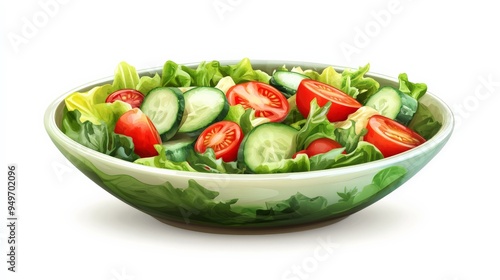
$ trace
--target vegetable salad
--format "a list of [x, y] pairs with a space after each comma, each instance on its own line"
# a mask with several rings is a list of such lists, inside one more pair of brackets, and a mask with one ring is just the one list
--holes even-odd
[[437, 133], [441, 125], [419, 100], [427, 91], [426, 84], [410, 82], [406, 73], [399, 74], [399, 87], [380, 86], [379, 82], [368, 76], [369, 64], [357, 69], [347, 69], [339, 72], [331, 66], [321, 70], [303, 69], [298, 65], [280, 67], [269, 73], [253, 68], [250, 60], [245, 58], [234, 65], [223, 65], [217, 61], [203, 62], [194, 68], [167, 61], [160, 72], [153, 75], [140, 76], [134, 67], [122, 61], [117, 67], [112, 83], [97, 86], [86, 92], [74, 92], [66, 97], [62, 129], [68, 137], [87, 147], [107, 155], [138, 164], [181, 171], [240, 174], [249, 173], [259, 174], [313, 171], [361, 164], [396, 155], [421, 145]]

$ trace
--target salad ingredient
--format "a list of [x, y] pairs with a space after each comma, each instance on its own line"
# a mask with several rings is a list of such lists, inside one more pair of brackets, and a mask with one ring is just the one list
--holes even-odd
[[239, 146], [243, 138], [243, 131], [237, 123], [229, 121], [220, 121], [213, 124], [206, 128], [199, 136], [194, 147], [195, 151], [199, 153], [204, 153], [209, 148], [213, 150], [217, 159], [222, 158], [223, 161], [228, 162], [235, 161], [237, 158]]
[[182, 135], [174, 139], [171, 139], [162, 143], [166, 157], [169, 161], [180, 162], [186, 161], [189, 154], [193, 149], [194, 143], [196, 141], [196, 137], [191, 137], [186, 135]]
[[279, 90], [288, 98], [296, 94], [297, 89], [300, 83], [303, 79], [307, 79], [308, 77], [302, 74], [291, 71], [287, 71], [279, 70], [274, 72], [269, 82], [269, 84], [273, 86]]
[[333, 122], [345, 120], [349, 114], [353, 113], [362, 106], [358, 101], [340, 90], [327, 84], [317, 81], [309, 79], [302, 80], [297, 90], [296, 97], [297, 108], [304, 117], [307, 117], [310, 111], [311, 100], [316, 99], [319, 106], [323, 106], [328, 102], [332, 103], [331, 104], [330, 110], [327, 115], [329, 121]]
[[367, 124], [368, 120], [371, 116], [379, 114], [379, 112], [373, 108], [366, 106], [362, 106], [355, 112], [349, 115], [346, 120], [334, 123], [334, 126], [337, 128], [349, 129], [354, 123], [355, 127], [355, 134], [361, 134], [365, 128]]
[[244, 111], [239, 120], [240, 126], [242, 129], [244, 134], [245, 134], [249, 133], [252, 129], [261, 124], [266, 123], [272, 121], [268, 118], [262, 117], [257, 117], [255, 116], [256, 112], [254, 109], [248, 109]]
[[257, 81], [265, 83], [269, 83], [270, 75], [263, 71], [258, 69], [256, 70], [253, 69], [250, 59], [244, 58], [237, 63], [230, 65], [219, 65], [219, 70], [223, 76], [230, 76], [236, 84], [252, 81]]
[[70, 138], [82, 145], [95, 151], [121, 159], [132, 162], [138, 159], [139, 157], [134, 151], [134, 145], [131, 138], [127, 136], [114, 133], [106, 123], [95, 124], [90, 121], [80, 121], [81, 117], [81, 113], [77, 110], [72, 111], [66, 111], [63, 117], [62, 124], [62, 131]]
[[230, 88], [235, 85], [234, 80], [229, 76], [227, 76], [220, 79], [215, 87], [219, 89], [224, 92], [225, 95], [229, 89]]
[[308, 150], [305, 149], [301, 150], [295, 153], [292, 157], [294, 160], [299, 154], [303, 154], [307, 155], [307, 151]]
[[328, 152], [334, 149], [338, 149], [343, 148], [341, 144], [340, 144], [336, 141], [329, 138], [318, 138], [310, 143], [306, 149], [306, 154], [310, 157]]
[[78, 110], [80, 113], [80, 121], [82, 122], [89, 121], [96, 125], [105, 123], [112, 132], [117, 119], [125, 112], [131, 109], [130, 104], [123, 102], [106, 103], [105, 100], [108, 95], [112, 92], [111, 85], [98, 86], [93, 88], [87, 92], [75, 92], [69, 95], [65, 100], [65, 104], [68, 111]]
[[144, 96], [141, 92], [134, 89], [122, 89], [116, 91], [112, 93], [106, 98], [105, 102], [109, 103], [113, 103], [115, 101], [119, 100], [127, 103], [131, 105], [132, 108], [136, 108], [140, 107], [141, 103], [143, 102]]
[[144, 114], [146, 114], [158, 131], [161, 137], [162, 141], [166, 141], [173, 137], [177, 132], [183, 118], [185, 103], [184, 97], [182, 93], [179, 89], [171, 87], [159, 87], [150, 91], [145, 98], [140, 108]]
[[406, 151], [416, 147], [424, 143], [426, 140], [411, 129], [393, 120], [381, 115], [375, 115], [370, 118], [367, 125], [368, 133], [364, 136], [364, 140], [376, 146], [386, 158]]
[[124, 113], [117, 121], [114, 130], [115, 133], [131, 137], [134, 144], [134, 152], [141, 157], [150, 157], [158, 154], [154, 146], [157, 144], [161, 144], [161, 139], [159, 134], [153, 123], [151, 121], [139, 108], [134, 108]]
[[345, 153], [344, 149], [341, 144], [336, 141], [329, 138], [319, 138], [315, 140], [314, 140], [309, 144], [307, 148], [299, 151], [294, 154], [292, 158], [294, 158], [299, 154], [305, 154], [310, 158], [317, 155], [326, 153], [334, 149], [342, 149], [341, 153]]
[[423, 104], [419, 104], [417, 111], [414, 116], [412, 120], [408, 125], [408, 127], [416, 132], [427, 140], [428, 140], [438, 132], [442, 125], [442, 124], [433, 117], [432, 113], [427, 106]]
[[282, 122], [287, 116], [290, 108], [287, 100], [281, 92], [272, 86], [261, 82], [253, 81], [237, 84], [230, 88], [226, 94], [229, 104], [234, 105], [241, 104], [245, 110], [251, 108], [255, 110], [255, 117], [259, 118], [260, 117], [267, 118], [272, 122]]
[[178, 131], [182, 133], [187, 133], [193, 135], [197, 135], [210, 125], [225, 118], [229, 109], [229, 104], [223, 92], [217, 88], [211, 87], [204, 86], [200, 87], [196, 87], [189, 90], [184, 93], [185, 105], [184, 116], [185, 120], [181, 125]]
[[418, 101], [414, 98], [407, 94], [403, 93], [395, 88], [387, 86], [381, 88], [374, 94], [369, 98], [365, 104], [367, 106], [376, 109], [380, 114], [396, 121], [406, 126], [410, 122], [418, 107]]
[[409, 95], [415, 99], [417, 100], [421, 98], [426, 93], [427, 89], [427, 85], [423, 83], [413, 83], [409, 81], [408, 76], [406, 73], [402, 73], [398, 75], [399, 85], [399, 89], [400, 91]]
[[[291, 159], [296, 150], [296, 138], [298, 131], [290, 126], [281, 123], [269, 122], [260, 125], [256, 127], [247, 134], [245, 136], [240, 146], [238, 154], [238, 161], [244, 163], [250, 171], [258, 173], [259, 167], [266, 166], [268, 171], [274, 170], [274, 172], [279, 172], [279, 168], [274, 165], [282, 164], [284, 159]], [[297, 159], [301, 158], [299, 154]]]

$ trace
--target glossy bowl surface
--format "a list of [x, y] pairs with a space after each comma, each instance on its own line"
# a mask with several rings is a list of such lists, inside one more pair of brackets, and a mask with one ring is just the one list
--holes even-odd
[[[304, 226], [327, 223], [354, 213], [374, 203], [390, 193], [412, 177], [440, 151], [452, 134], [454, 122], [452, 112], [446, 104], [429, 91], [420, 101], [427, 105], [438, 121], [442, 123], [440, 131], [431, 139], [419, 147], [399, 155], [361, 165], [318, 171], [294, 173], [261, 175], [245, 174], [210, 174], [168, 170], [139, 165], [105, 155], [85, 147], [68, 138], [60, 129], [65, 105], [64, 98], [75, 91], [85, 92], [95, 86], [113, 82], [111, 77], [81, 86], [62, 95], [47, 108], [44, 120], [46, 131], [55, 145], [65, 157], [81, 171], [103, 189], [129, 205], [164, 222], [178, 226], [200, 230], [209, 229], [233, 230], [244, 229], [260, 230]], [[320, 70], [330, 65], [291, 61], [252, 61], [253, 69], [260, 69], [269, 73], [274, 69], [283, 65], [292, 66], [300, 66], [304, 69]], [[369, 72], [370, 77], [377, 79], [381, 85], [398, 85], [397, 79]], [[139, 71], [140, 76], [161, 73], [161, 68]], [[234, 64], [238, 61], [221, 61], [221, 64]], [[196, 63], [187, 65], [196, 67]], [[342, 70], [342, 66], [335, 69]]]

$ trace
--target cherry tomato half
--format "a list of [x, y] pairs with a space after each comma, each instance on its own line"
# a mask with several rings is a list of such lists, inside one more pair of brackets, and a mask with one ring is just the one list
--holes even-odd
[[149, 157], [159, 155], [154, 147], [155, 144], [162, 144], [161, 139], [159, 134], [153, 123], [151, 121], [139, 108], [134, 108], [124, 113], [118, 120], [115, 126], [114, 133], [121, 134], [131, 137], [134, 144], [134, 152], [141, 157]]
[[313, 99], [316, 98], [318, 105], [322, 107], [328, 102], [332, 102], [330, 109], [327, 115], [328, 120], [331, 122], [341, 121], [347, 119], [348, 115], [355, 112], [359, 108], [363, 106], [358, 101], [335, 87], [329, 85], [318, 81], [307, 79], [303, 79], [299, 85], [296, 94], [296, 99], [297, 109], [306, 119], [310, 111], [310, 104]]
[[221, 158], [224, 162], [236, 161], [238, 150], [243, 138], [243, 131], [237, 123], [230, 121], [219, 121], [206, 128], [199, 136], [195, 144], [195, 151], [199, 153], [204, 153], [208, 147], [214, 150], [216, 159]]
[[[342, 148], [342, 145], [336, 141], [328, 138], [320, 138], [313, 141], [308, 145], [306, 149], [301, 150], [295, 153], [292, 158], [294, 158], [299, 154], [305, 154], [309, 157], [328, 152], [333, 149]], [[343, 153], [345, 154], [345, 150]]]
[[389, 118], [379, 115], [373, 115], [368, 121], [367, 127], [368, 133], [364, 136], [364, 140], [372, 144], [378, 148], [385, 157], [387, 157], [401, 153], [423, 144], [426, 140], [418, 134], [409, 128]]
[[139, 91], [132, 89], [122, 89], [116, 91], [112, 93], [106, 98], [105, 102], [110, 103], [111, 103], [117, 100], [120, 100], [129, 104], [134, 108], [139, 108], [144, 98], [144, 95]]
[[234, 105], [241, 104], [245, 109], [252, 108], [256, 110], [255, 116], [268, 118], [272, 122], [280, 122], [284, 120], [288, 114], [290, 108], [287, 100], [281, 92], [275, 88], [267, 84], [260, 82], [253, 81], [234, 85], [227, 91], [226, 96], [230, 105]]
[[311, 157], [315, 155], [324, 153], [328, 152], [333, 149], [342, 148], [342, 145], [337, 142], [337, 141], [327, 138], [320, 138], [311, 142], [306, 149], [307, 154]]

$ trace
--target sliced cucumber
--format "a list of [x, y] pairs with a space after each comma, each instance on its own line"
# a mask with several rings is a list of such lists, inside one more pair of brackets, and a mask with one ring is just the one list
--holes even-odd
[[292, 72], [281, 70], [279, 70], [274, 72], [269, 82], [273, 86], [279, 90], [288, 98], [291, 96], [295, 95], [296, 92], [299, 85], [302, 80], [308, 78], [307, 76], [296, 72]]
[[221, 120], [226, 116], [229, 110], [229, 104], [224, 93], [219, 89], [211, 87], [196, 87], [184, 93], [185, 103], [185, 120], [179, 129], [179, 132], [186, 133], [192, 135], [196, 135], [200, 133], [211, 124]]
[[244, 138], [240, 146], [238, 153], [238, 161], [243, 162], [252, 173], [257, 167], [266, 164], [270, 164], [278, 162], [284, 159], [291, 158], [296, 150], [296, 136], [298, 131], [290, 126], [280, 123], [269, 122], [259, 125], [249, 132]]
[[162, 143], [163, 147], [165, 148], [165, 152], [167, 159], [176, 162], [181, 162], [186, 161], [188, 155], [189, 155], [190, 151], [194, 149], [194, 142], [196, 141], [196, 137], [192, 137], [185, 135], [179, 135], [168, 141]]
[[177, 88], [165, 87], [160, 87], [152, 90], [147, 94], [142, 103], [140, 108], [150, 119], [158, 131], [163, 141], [167, 140], [174, 136], [178, 129], [183, 117], [185, 105], [184, 97], [181, 91]]
[[418, 107], [418, 101], [412, 97], [407, 94], [403, 93], [395, 88], [390, 87], [386, 86], [381, 88], [368, 99], [365, 104], [367, 106], [375, 109], [382, 115], [394, 120], [404, 125], [406, 125], [410, 122]]

